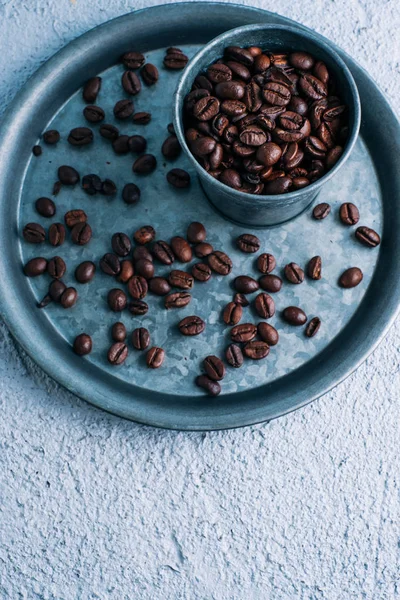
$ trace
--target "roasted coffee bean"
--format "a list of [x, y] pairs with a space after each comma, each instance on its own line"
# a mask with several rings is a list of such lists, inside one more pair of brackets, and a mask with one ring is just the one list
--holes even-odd
[[52, 299], [49, 294], [46, 294], [42, 299], [41, 301], [37, 303], [37, 307], [41, 309], [47, 307], [52, 301]]
[[119, 132], [118, 128], [113, 125], [109, 124], [104, 124], [100, 126], [99, 131], [100, 135], [104, 138], [111, 141], [115, 141], [119, 136]]
[[219, 113], [220, 109], [220, 103], [218, 99], [213, 96], [206, 95], [197, 100], [197, 101], [193, 106], [192, 112], [194, 117], [199, 121], [204, 122], [209, 121], [215, 117]]
[[371, 247], [375, 247], [379, 245], [381, 240], [379, 234], [370, 228], [365, 226], [357, 227], [355, 234], [356, 239], [366, 246]]
[[325, 64], [321, 61], [317, 61], [314, 66], [313, 73], [317, 78], [325, 84], [327, 84], [329, 79], [329, 73], [327, 68]]
[[60, 298], [60, 303], [63, 308], [68, 309], [66, 308], [70, 308], [75, 304], [77, 300], [78, 294], [75, 288], [71, 287], [67, 287], [62, 294]]
[[57, 144], [60, 139], [60, 134], [57, 130], [53, 129], [51, 130], [47, 130], [47, 131], [43, 133], [43, 140], [46, 144], [51, 145]]
[[111, 242], [113, 252], [119, 256], [124, 257], [130, 253], [131, 249], [131, 243], [129, 237], [124, 233], [117, 233], [113, 234]]
[[239, 276], [235, 278], [234, 283], [235, 288], [239, 293], [248, 294], [252, 293], [259, 289], [259, 285], [256, 280], [249, 276]]
[[331, 210], [331, 208], [329, 204], [325, 203], [321, 203], [317, 205], [316, 205], [313, 210], [313, 217], [318, 220], [321, 220], [326, 218], [329, 214]]
[[84, 86], [83, 91], [83, 98], [85, 102], [90, 103], [94, 103], [101, 88], [102, 78], [97, 76], [89, 79]]
[[240, 321], [242, 317], [243, 312], [242, 305], [238, 304], [234, 302], [229, 302], [226, 306], [223, 312], [223, 320], [225, 324], [230, 326], [237, 325]]
[[153, 85], [157, 82], [159, 78], [159, 74], [158, 70], [156, 66], [150, 63], [146, 63], [142, 68], [140, 72], [142, 78], [144, 82], [147, 86], [151, 86]]
[[122, 289], [114, 288], [108, 292], [107, 301], [109, 308], [114, 312], [119, 312], [125, 309], [127, 304], [127, 298], [125, 293]]
[[292, 52], [288, 58], [290, 65], [294, 67], [303, 71], [311, 70], [315, 62], [314, 58], [309, 53], [303, 52], [297, 51], [299, 52]]
[[207, 375], [211, 380], [216, 381], [221, 381], [225, 377], [226, 371], [225, 366], [220, 358], [214, 355], [209, 355], [204, 359], [203, 364]]
[[320, 256], [316, 256], [312, 258], [311, 258], [308, 264], [307, 269], [307, 273], [310, 278], [314, 280], [320, 280], [321, 278], [322, 261]]
[[340, 208], [340, 218], [343, 224], [348, 225], [354, 225], [358, 223], [360, 217], [358, 208], [353, 204], [349, 202], [342, 204]]
[[257, 334], [257, 328], [254, 324], [248, 323], [237, 325], [231, 330], [231, 338], [233, 342], [245, 343], [250, 341], [254, 339]]
[[264, 184], [264, 194], [269, 195], [275, 195], [280, 194], [287, 193], [292, 185], [292, 181], [290, 177], [286, 176], [282, 176], [274, 180], [268, 181]]
[[304, 280], [304, 271], [295, 263], [293, 262], [286, 265], [284, 269], [285, 276], [288, 281], [293, 284], [301, 284]]
[[203, 263], [196, 263], [192, 268], [191, 272], [194, 278], [200, 282], [204, 282], [208, 281], [211, 277], [211, 269], [207, 264]]
[[149, 225], [147, 225], [142, 227], [135, 232], [133, 237], [134, 237], [135, 242], [140, 245], [144, 245], [154, 240], [154, 238], [156, 233], [153, 227]]
[[282, 314], [283, 319], [291, 325], [300, 326], [305, 324], [307, 320], [307, 317], [303, 310], [297, 307], [291, 306], [285, 308]]
[[135, 262], [135, 270], [136, 274], [141, 276], [148, 280], [153, 278], [155, 269], [154, 268], [153, 262], [146, 259], [140, 259]]
[[190, 176], [188, 172], [182, 169], [174, 168], [167, 173], [167, 181], [173, 186], [177, 188], [181, 189], [189, 187], [191, 181]]
[[245, 93], [245, 88], [240, 82], [236, 81], [224, 81], [216, 84], [215, 89], [215, 93], [217, 97], [221, 99], [236, 100], [240, 100], [244, 97]]
[[195, 316], [190, 316], [186, 317], [179, 322], [178, 327], [181, 334], [187, 336], [195, 336], [201, 334], [204, 330], [206, 325], [204, 321], [199, 317], [194, 315]]
[[177, 287], [181, 289], [185, 289], [185, 290], [193, 288], [194, 281], [193, 276], [186, 272], [181, 270], [172, 270], [169, 274], [169, 282], [172, 287]]
[[181, 52], [177, 53], [173, 53], [167, 54], [164, 58], [163, 62], [164, 66], [168, 69], [175, 70], [179, 70], [185, 67], [189, 60], [187, 56]]
[[118, 119], [122, 120], [127, 119], [133, 115], [134, 111], [134, 105], [132, 101], [128, 99], [122, 99], [116, 103], [113, 110], [114, 116]]
[[135, 274], [134, 266], [130, 260], [124, 260], [120, 262], [120, 271], [117, 277], [117, 280], [123, 283], [127, 283], [131, 277]]
[[59, 256], [55, 256], [48, 261], [47, 266], [47, 271], [53, 279], [61, 279], [64, 275], [66, 271], [66, 265], [63, 259]]
[[233, 298], [233, 302], [238, 305], [242, 307], [246, 307], [249, 306], [250, 302], [249, 301], [245, 295], [240, 293], [236, 293]]
[[279, 145], [273, 142], [267, 142], [258, 149], [256, 154], [257, 160], [261, 163], [266, 166], [271, 166], [277, 163], [280, 159], [282, 155], [282, 151]]
[[91, 261], [84, 261], [77, 266], [75, 270], [75, 277], [78, 283], [84, 284], [90, 282], [93, 278], [95, 274], [96, 269], [96, 265]]
[[191, 299], [191, 295], [187, 292], [177, 292], [175, 293], [169, 294], [165, 297], [164, 304], [166, 309], [182, 308], [186, 306], [190, 303]]
[[243, 352], [246, 357], [255, 360], [259, 360], [267, 357], [270, 351], [270, 349], [267, 343], [263, 341], [250, 341], [244, 345]]
[[264, 274], [268, 274], [275, 269], [276, 265], [276, 261], [275, 257], [271, 254], [267, 253], [263, 253], [258, 257], [257, 262], [257, 267], [260, 272]]
[[192, 259], [192, 250], [188, 242], [183, 238], [179, 236], [176, 236], [171, 239], [171, 247], [174, 254], [178, 261], [184, 263], [190, 262]]
[[132, 71], [125, 71], [122, 76], [121, 80], [122, 86], [126, 93], [133, 96], [139, 93], [141, 89], [141, 83], [139, 77]]
[[225, 352], [225, 357], [229, 365], [235, 368], [240, 368], [244, 361], [243, 354], [241, 349], [238, 345], [234, 344], [230, 344]]
[[140, 199], [141, 193], [139, 188], [136, 184], [132, 183], [127, 183], [124, 187], [122, 191], [122, 197], [125, 203], [130, 204], [136, 204]]
[[137, 174], [142, 175], [146, 175], [154, 171], [157, 165], [157, 161], [155, 157], [151, 154], [143, 154], [137, 158], [133, 165], [132, 170]]
[[88, 174], [83, 177], [81, 182], [82, 188], [88, 195], [94, 195], [101, 191], [102, 186], [102, 182], [99, 176], [95, 174]]
[[274, 346], [278, 343], [279, 339], [279, 335], [277, 330], [273, 326], [268, 323], [264, 322], [260, 322], [257, 327], [257, 332], [262, 341], [266, 342], [270, 346]]
[[42, 153], [42, 149], [40, 145], [34, 145], [32, 149], [32, 152], [35, 157], [39, 157]]
[[73, 209], [64, 214], [64, 219], [65, 223], [69, 228], [73, 228], [75, 225], [80, 224], [87, 222], [87, 216], [85, 212], [81, 209]]
[[76, 337], [73, 343], [73, 349], [76, 354], [80, 356], [88, 355], [92, 349], [92, 340], [90, 336], [86, 333], [82, 333]]
[[24, 268], [24, 272], [26, 276], [31, 277], [36, 277], [46, 272], [47, 266], [48, 264], [46, 259], [42, 257], [37, 257], [30, 260], [25, 264]]
[[134, 249], [132, 254], [134, 261], [145, 260], [152, 262], [153, 262], [153, 257], [149, 250], [144, 246], [136, 246]]
[[305, 330], [305, 335], [310, 338], [315, 336], [319, 330], [321, 325], [321, 321], [319, 317], [315, 317], [309, 321]]
[[223, 252], [219, 251], [213, 251], [208, 257], [208, 261], [209, 265], [213, 271], [220, 275], [227, 276], [232, 270], [233, 264], [231, 260], [228, 255]]
[[260, 288], [270, 293], [276, 293], [280, 291], [282, 286], [282, 279], [275, 275], [267, 274], [259, 278], [259, 284]]
[[352, 288], [358, 286], [361, 282], [363, 278], [363, 274], [361, 270], [357, 267], [352, 267], [343, 272], [339, 280], [340, 286], [344, 288]]
[[139, 52], [135, 51], [130, 51], [122, 54], [121, 60], [124, 65], [127, 69], [131, 69], [133, 70], [138, 69], [145, 63], [145, 58], [143, 54]]
[[67, 289], [66, 285], [61, 281], [59, 280], [53, 280], [49, 286], [49, 295], [51, 299], [55, 302], [59, 303], [63, 294]]
[[147, 295], [148, 289], [148, 284], [145, 278], [141, 276], [135, 275], [128, 281], [127, 287], [128, 285], [128, 290], [132, 298], [141, 300]]
[[71, 232], [71, 240], [74, 244], [81, 245], [86, 245], [90, 240], [92, 236], [92, 230], [90, 226], [86, 221], [82, 223], [78, 223], [72, 227]]
[[170, 293], [171, 287], [167, 279], [160, 277], [152, 277], [149, 281], [149, 288], [151, 292], [155, 294], [160, 296], [164, 296]]
[[40, 224], [36, 223], [28, 223], [23, 229], [22, 233], [25, 241], [29, 243], [36, 244], [45, 242], [46, 237], [46, 233], [44, 229]]
[[219, 180], [226, 185], [234, 189], [240, 189], [242, 185], [240, 174], [236, 170], [232, 169], [226, 169], [220, 174]]
[[69, 134], [67, 140], [71, 145], [76, 146], [82, 146], [87, 145], [93, 142], [93, 132], [90, 128], [84, 127], [78, 127], [72, 129]]
[[275, 304], [273, 298], [263, 291], [262, 293], [258, 294], [254, 302], [254, 307], [258, 315], [264, 319], [268, 319], [272, 317], [275, 313]]
[[35, 203], [35, 207], [38, 213], [42, 216], [48, 218], [53, 217], [56, 213], [56, 206], [54, 202], [50, 199], [45, 197], [42, 197], [37, 199]]
[[146, 363], [148, 368], [157, 369], [161, 367], [164, 361], [165, 357], [165, 352], [162, 348], [158, 347], [153, 347], [146, 353]]
[[295, 112], [304, 117], [308, 114], [309, 106], [308, 108], [308, 103], [303, 99], [298, 96], [292, 96], [292, 97], [287, 107], [288, 110]]
[[117, 342], [112, 344], [108, 351], [107, 356], [108, 362], [112, 365], [116, 366], [124, 363], [128, 356], [128, 349], [127, 345], [123, 342]]
[[151, 120], [152, 115], [148, 112], [142, 111], [134, 114], [132, 118], [134, 124], [141, 125], [147, 125]]
[[254, 235], [250, 234], [241, 234], [237, 239], [237, 245], [239, 249], [243, 252], [248, 253], [252, 253], [256, 252], [260, 249], [261, 243], [258, 237]]
[[149, 346], [150, 342], [150, 335], [148, 330], [144, 327], [140, 327], [133, 330], [132, 335], [132, 343], [135, 349], [140, 350], [145, 350]]
[[316, 77], [314, 75], [306, 73], [300, 77], [299, 86], [306, 96], [314, 100], [319, 100], [327, 95], [327, 90], [325, 84]]
[[114, 276], [120, 274], [121, 266], [118, 257], [114, 254], [110, 253], [106, 253], [100, 261], [100, 267], [103, 272], [108, 275]]
[[169, 265], [173, 263], [175, 259], [174, 253], [168, 243], [162, 240], [160, 240], [155, 242], [152, 248], [152, 252], [155, 258], [165, 265]]
[[105, 196], [109, 197], [115, 195], [117, 191], [117, 189], [116, 185], [113, 181], [109, 179], [105, 179], [102, 183], [100, 193]]
[[207, 68], [207, 76], [210, 81], [214, 83], [218, 83], [222, 82], [231, 81], [232, 77], [232, 72], [228, 65], [221, 63], [216, 63]]
[[125, 325], [121, 322], [117, 322], [115, 323], [114, 323], [111, 329], [111, 335], [112, 339], [116, 342], [122, 342], [126, 339], [127, 333]]
[[66, 232], [64, 225], [61, 223], [53, 223], [49, 228], [48, 234], [49, 242], [52, 246], [59, 246], [63, 244], [65, 240]]
[[212, 245], [208, 243], [203, 242], [198, 244], [194, 247], [194, 254], [199, 258], [204, 258], [210, 255], [213, 251], [214, 250]]
[[238, 117], [246, 112], [246, 105], [242, 102], [238, 100], [224, 100], [221, 104], [220, 108], [221, 112], [231, 117]]
[[139, 135], [133, 135], [128, 138], [128, 147], [130, 152], [141, 154], [139, 153], [143, 153], [146, 150], [147, 146], [147, 142], [145, 138], [143, 136]]
[[206, 237], [206, 231], [205, 226], [198, 222], [193, 222], [188, 226], [187, 233], [187, 238], [190, 243], [194, 244], [198, 244], [204, 241]]
[[229, 60], [233, 60], [243, 64], [248, 67], [252, 66], [254, 62], [254, 58], [250, 52], [246, 49], [235, 46], [231, 46], [224, 49], [224, 54]]
[[120, 135], [112, 142], [112, 146], [115, 153], [119, 155], [126, 154], [130, 153], [130, 137], [126, 135]]
[[134, 299], [128, 305], [128, 310], [134, 315], [141, 316], [147, 313], [148, 311], [148, 307], [147, 303], [142, 300]]
[[96, 123], [100, 122], [104, 120], [105, 116], [104, 110], [101, 107], [93, 105], [89, 105], [89, 106], [84, 107], [83, 114], [87, 121], [94, 123]]
[[162, 153], [165, 158], [169, 160], [173, 160], [177, 158], [181, 153], [181, 147], [177, 137], [174, 135], [170, 135], [164, 142], [161, 149]]
[[270, 81], [264, 86], [263, 91], [263, 96], [266, 101], [270, 104], [280, 106], [286, 106], [290, 101], [291, 97], [291, 93], [289, 89], [284, 84], [272, 81]]

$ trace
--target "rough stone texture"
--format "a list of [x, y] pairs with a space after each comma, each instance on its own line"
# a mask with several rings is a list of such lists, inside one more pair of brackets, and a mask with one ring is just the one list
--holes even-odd
[[[302, 410], [267, 425], [220, 433], [190, 434], [155, 430], [126, 422], [90, 407], [64, 390], [43, 374], [12, 340], [4, 324], [0, 330], [0, 597], [7, 599], [191, 599], [235, 600], [243, 598], [281, 600], [392, 599], [400, 597], [399, 472], [400, 321], [359, 371], [325, 397]], [[72, 2], [0, 0], [0, 105], [2, 111], [31, 73], [58, 49], [84, 31], [115, 16], [154, 2], [76, 0]], [[280, 0], [279, 11], [323, 33], [346, 49], [373, 75], [395, 105], [400, 93], [399, 43], [400, 5], [393, 1], [307, 1]], [[258, 4], [273, 10], [274, 2], [267, 1]]]

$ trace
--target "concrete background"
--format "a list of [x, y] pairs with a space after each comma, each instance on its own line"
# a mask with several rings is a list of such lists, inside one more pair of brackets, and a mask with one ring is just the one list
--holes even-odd
[[[399, 359], [400, 320], [378, 349], [352, 377], [315, 403], [274, 423], [233, 431], [202, 434], [161, 431], [129, 423], [92, 408], [52, 382], [13, 341], [4, 325], [0, 326], [0, 599], [91, 599], [207, 599], [220, 600], [243, 599], [300, 600], [394, 599], [400, 597], [399, 465], [400, 379]], [[131, 10], [156, 3], [125, 0], [0, 0], [0, 112], [35, 69], [67, 42], [96, 25]], [[347, 50], [374, 76], [396, 107], [400, 94], [400, 4], [394, 0], [313, 0], [272, 2], [268, 0], [253, 3], [293, 18], [326, 35]]]

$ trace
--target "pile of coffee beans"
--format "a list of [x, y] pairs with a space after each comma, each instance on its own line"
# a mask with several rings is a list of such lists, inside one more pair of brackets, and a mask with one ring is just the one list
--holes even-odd
[[347, 107], [341, 99], [333, 77], [324, 63], [308, 53], [300, 51], [273, 53], [255, 46], [247, 48], [231, 46], [224, 49], [224, 55], [195, 78], [190, 93], [185, 97], [184, 110], [185, 134], [189, 148], [198, 161], [209, 174], [231, 188], [252, 194], [275, 195], [301, 189], [320, 178], [336, 164], [342, 154], [348, 133]]

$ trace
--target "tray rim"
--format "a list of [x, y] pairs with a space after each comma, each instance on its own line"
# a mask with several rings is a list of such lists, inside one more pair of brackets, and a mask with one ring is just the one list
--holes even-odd
[[[2, 285], [0, 289], [0, 309], [1, 315], [12, 334], [31, 357], [47, 374], [68, 390], [98, 407], [111, 413], [148, 425], [172, 429], [200, 431], [235, 428], [264, 422], [284, 415], [311, 402], [328, 392], [346, 378], [364, 362], [380, 343], [395, 320], [400, 308], [400, 278], [392, 283], [390, 297], [384, 308], [384, 313], [372, 328], [377, 335], [374, 340], [364, 344], [357, 356], [352, 351], [348, 357], [349, 364], [344, 368], [340, 364], [333, 367], [331, 380], [318, 389], [318, 384], [312, 383], [303, 393], [303, 397], [294, 405], [272, 412], [263, 418], [245, 418], [242, 412], [236, 415], [236, 419], [232, 419], [229, 415], [225, 415], [227, 424], [213, 423], [213, 417], [194, 416], [193, 420], [199, 422], [180, 424], [179, 418], [145, 418], [135, 415], [128, 415], [117, 407], [111, 405], [106, 397], [93, 399], [88, 390], [82, 390], [74, 378], [64, 376], [58, 372], [57, 362], [50, 362], [37, 353], [38, 348], [32, 340], [27, 340], [22, 334], [16, 307], [10, 303]], [[89, 47], [100, 31], [122, 20], [136, 18], [144, 13], [162, 11], [173, 11], [183, 7], [207, 6], [211, 9], [217, 6], [226, 10], [249, 11], [266, 19], [270, 17], [297, 27], [308, 30], [305, 26], [280, 15], [246, 5], [228, 4], [221, 2], [184, 2], [150, 7], [131, 12], [111, 20], [92, 29], [67, 44], [37, 70], [12, 100], [3, 117], [0, 129], [0, 150], [5, 146], [4, 133], [12, 125], [18, 125], [19, 108], [25, 97], [32, 96], [35, 92], [35, 85], [39, 89], [43, 87], [46, 77], [50, 77], [54, 66], [62, 60], [67, 61], [69, 55], [85, 42]], [[396, 126], [400, 130], [398, 117], [384, 94], [365, 70], [342, 50], [324, 36], [319, 36], [332, 45], [352, 68], [358, 69], [368, 82], [380, 96], [391, 114]], [[368, 289], [354, 316], [339, 335], [349, 327], [366, 302], [371, 289]], [[0, 260], [0, 273], [6, 278], [5, 263], [2, 253]], [[271, 386], [267, 384], [260, 388], [253, 391], [260, 396], [261, 390]], [[294, 372], [303, 369], [304, 366], [275, 381], [291, 377]], [[253, 390], [234, 394], [241, 395], [252, 394]], [[323, 355], [333, 343], [333, 339], [322, 352]], [[269, 406], [264, 394], [263, 405]], [[370, 287], [376, 276], [376, 269]], [[28, 82], [32, 88], [28, 92]], [[306, 364], [316, 359], [318, 355]], [[5, 225], [0, 223], [1, 229]]]

